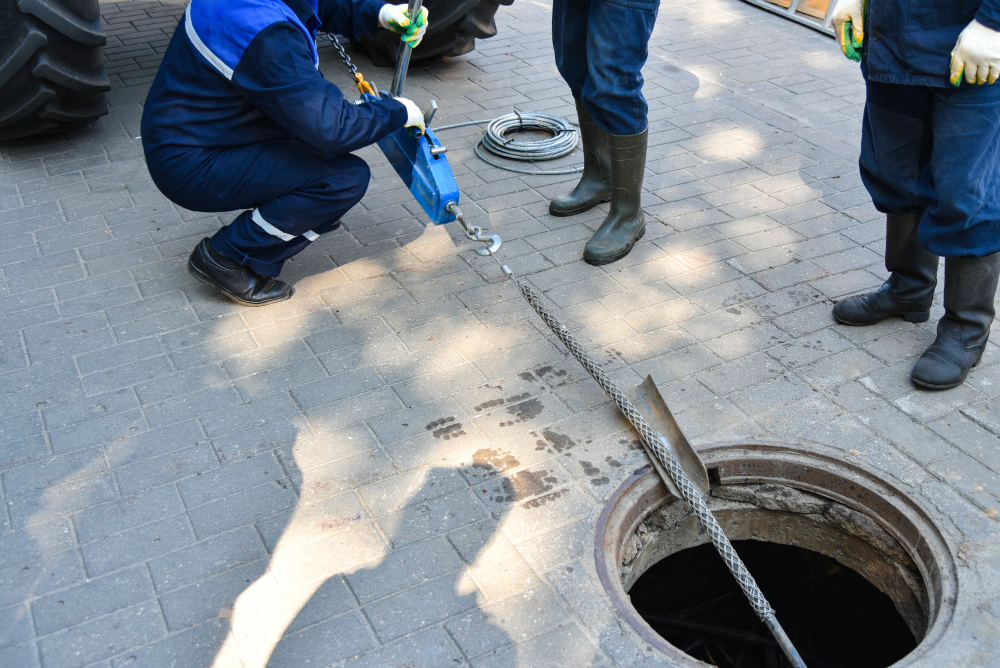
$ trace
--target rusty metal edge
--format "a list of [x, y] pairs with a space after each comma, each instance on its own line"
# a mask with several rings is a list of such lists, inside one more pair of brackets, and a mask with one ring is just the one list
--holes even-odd
[[[958, 579], [950, 542], [924, 508], [879, 474], [861, 465], [834, 457], [813, 447], [811, 443], [792, 444], [783, 442], [749, 439], [745, 441], [718, 442], [694, 446], [699, 453], [710, 456], [716, 453], [737, 448], [758, 452], [771, 451], [810, 456], [825, 460], [885, 487], [895, 495], [908, 501], [909, 511], [915, 511], [919, 519], [934, 531], [936, 537], [943, 546], [948, 559], [943, 559], [939, 551], [928, 545], [934, 554], [934, 562], [944, 579], [942, 583], [950, 592], [941, 592], [941, 603], [933, 613], [934, 617], [916, 648], [896, 666], [910, 665], [931, 651], [951, 624], [958, 596]], [[595, 560], [599, 579], [619, 614], [648, 643], [685, 668], [702, 668], [707, 665], [686, 654], [669, 643], [652, 629], [630, 604], [619, 577], [613, 580], [611, 574], [618, 574], [618, 568], [609, 569], [606, 556], [605, 539], [609, 518], [623, 497], [632, 491], [639, 480], [653, 468], [648, 464], [630, 474], [608, 499], [598, 519], [595, 535]], [[880, 524], [899, 540], [897, 532]], [[926, 573], [921, 573], [926, 585], [930, 585]], [[923, 559], [913, 559], [918, 565], [923, 566]], [[715, 462], [708, 462], [707, 466], [714, 469]], [[900, 540], [904, 548], [910, 542]], [[821, 495], [825, 490], [815, 489]], [[616, 546], [607, 546], [616, 552]]]

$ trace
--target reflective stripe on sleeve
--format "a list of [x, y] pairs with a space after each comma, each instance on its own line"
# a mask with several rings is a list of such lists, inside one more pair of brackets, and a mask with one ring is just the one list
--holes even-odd
[[233, 74], [233, 69], [229, 67], [205, 45], [195, 30], [191, 18], [191, 5], [189, 4], [185, 11], [185, 30], [188, 38], [199, 53], [214, 67], [224, 76], [231, 81]]

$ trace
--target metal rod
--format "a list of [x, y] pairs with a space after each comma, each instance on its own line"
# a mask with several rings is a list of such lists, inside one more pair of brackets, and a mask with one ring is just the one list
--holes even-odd
[[[405, 41], [400, 40], [399, 53], [397, 57], [393, 79], [389, 92], [394, 97], [399, 97], [402, 93], [403, 87], [407, 73], [412, 50]], [[422, 4], [422, 0], [409, 0], [408, 7], [408, 13], [411, 22], [415, 23]]]

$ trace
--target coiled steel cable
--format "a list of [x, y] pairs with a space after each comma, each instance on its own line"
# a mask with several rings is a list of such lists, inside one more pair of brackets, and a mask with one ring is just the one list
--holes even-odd
[[[543, 112], [517, 111], [493, 119], [485, 119], [435, 127], [436, 132], [455, 128], [487, 124], [484, 134], [474, 149], [477, 156], [485, 162], [498, 168], [522, 174], [559, 175], [582, 172], [583, 166], [562, 169], [542, 170], [538, 169], [530, 170], [499, 162], [481, 152], [483, 147], [492, 154], [513, 160], [531, 162], [556, 159], [569, 154], [577, 147], [580, 133], [569, 120]], [[544, 139], [529, 141], [514, 140], [509, 135], [526, 130], [542, 131], [553, 135]]]

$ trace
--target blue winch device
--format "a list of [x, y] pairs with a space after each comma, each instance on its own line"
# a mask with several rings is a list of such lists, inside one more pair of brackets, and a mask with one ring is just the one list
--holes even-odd
[[[423, 210], [436, 225], [456, 220], [454, 214], [447, 208], [449, 203], [458, 204], [459, 198], [458, 186], [442, 145], [432, 130], [428, 127], [422, 132], [404, 127], [390, 134], [378, 142], [379, 147]], [[366, 92], [362, 97], [367, 100], [378, 99]], [[430, 123], [429, 114], [425, 111], [425, 123]], [[432, 102], [431, 117], [437, 105]]]
[[[379, 147], [423, 210], [436, 225], [457, 220], [464, 229], [467, 239], [490, 244], [488, 248], [478, 248], [474, 251], [482, 256], [498, 251], [502, 242], [497, 234], [483, 234], [482, 229], [467, 222], [458, 206], [460, 196], [458, 186], [446, 156], [446, 150], [429, 126], [437, 109], [436, 102], [432, 100], [429, 107], [423, 112], [425, 129], [403, 127], [377, 142]], [[357, 70], [339, 42], [333, 37], [332, 43], [353, 76], [360, 93], [358, 104], [386, 97], [400, 97], [412, 50], [405, 42], [401, 42], [392, 84], [389, 92], [378, 93]], [[417, 17], [421, 7], [421, 0], [409, 0], [407, 13], [409, 17]]]

